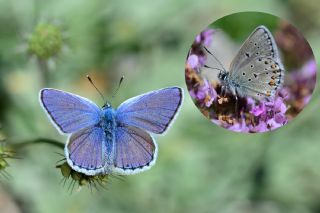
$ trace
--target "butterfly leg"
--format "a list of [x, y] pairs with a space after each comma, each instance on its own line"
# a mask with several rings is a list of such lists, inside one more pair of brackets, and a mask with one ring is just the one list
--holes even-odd
[[226, 95], [226, 90], [225, 86], [222, 86], [221, 89], [221, 96], [224, 98]]
[[234, 96], [236, 101], [235, 104], [235, 111], [236, 119], [238, 120], [240, 116], [239, 115], [238, 109], [239, 111], [238, 104], [238, 94], [236, 89], [235, 88], [235, 92]]

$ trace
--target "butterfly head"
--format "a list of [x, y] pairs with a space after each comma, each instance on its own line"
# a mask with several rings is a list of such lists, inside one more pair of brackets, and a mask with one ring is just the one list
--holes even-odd
[[105, 109], [112, 108], [111, 104], [107, 102], [105, 102], [105, 103], [102, 107], [102, 109]]
[[219, 80], [223, 83], [224, 83], [228, 80], [229, 74], [229, 73], [223, 70], [224, 71], [220, 71], [218, 75]]

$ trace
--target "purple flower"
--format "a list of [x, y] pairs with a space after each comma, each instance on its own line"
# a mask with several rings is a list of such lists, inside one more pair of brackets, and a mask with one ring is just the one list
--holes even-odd
[[207, 100], [205, 100], [206, 104], [205, 102], [206, 107], [210, 107], [215, 99], [217, 98], [217, 93], [216, 91], [211, 84], [210, 84], [208, 80], [204, 79], [204, 85], [205, 83], [204, 89], [206, 89], [207, 93], [206, 92], [207, 97], [206, 95]]
[[196, 36], [195, 41], [195, 42], [199, 44], [201, 43], [205, 45], [206, 46], [210, 45], [212, 41], [213, 35], [215, 31], [214, 29], [206, 29]]
[[191, 90], [189, 92], [191, 97], [199, 101], [203, 100], [205, 97], [205, 92], [199, 88], [197, 91]]
[[305, 77], [303, 78], [314, 78], [316, 74], [317, 70], [317, 66], [315, 60], [309, 60], [302, 68], [302, 70], [301, 75]]
[[255, 100], [253, 98], [249, 97], [245, 100], [247, 100], [247, 106], [252, 108], [255, 104]]
[[273, 118], [270, 119], [266, 122], [268, 126], [269, 129], [272, 130], [280, 127], [281, 126], [283, 125], [281, 123], [277, 123], [275, 119]]
[[278, 93], [280, 97], [284, 99], [285, 100], [289, 100], [290, 98], [290, 93], [288, 89], [289, 88], [282, 88]]
[[188, 58], [187, 62], [189, 66], [193, 69], [194, 69], [198, 66], [199, 62], [199, 59], [197, 55], [193, 54], [191, 54]]
[[203, 43], [205, 46], [209, 46], [211, 44], [214, 32], [216, 31], [212, 29], [208, 29], [202, 32], [203, 39]]
[[304, 105], [308, 104], [311, 98], [311, 95], [307, 95], [309, 96], [304, 97], [302, 102], [303, 102]]
[[314, 59], [312, 59], [305, 63], [303, 67], [299, 70], [296, 70], [296, 71], [292, 73], [292, 80], [296, 82], [295, 84], [297, 84], [295, 86], [302, 88], [307, 88], [310, 92], [311, 93], [314, 88], [316, 81], [316, 77], [317, 67], [316, 63]]
[[287, 107], [285, 103], [283, 98], [277, 93], [275, 97], [275, 98], [267, 100], [262, 100], [257, 106], [253, 105], [250, 111], [250, 112], [254, 117], [255, 124], [253, 125], [254, 124], [249, 125], [250, 132], [264, 132], [266, 131], [275, 129], [287, 123], [288, 122], [287, 118], [285, 114], [287, 110]]
[[284, 114], [280, 113], [276, 113], [278, 114], [275, 114], [274, 118], [275, 122], [283, 125], [287, 123], [287, 119]]
[[245, 119], [241, 119], [241, 123], [236, 123], [231, 126], [228, 127], [228, 129], [236, 132], [249, 132], [249, 129], [245, 122]]
[[266, 123], [265, 122], [261, 122], [257, 125], [253, 126], [251, 125], [249, 126], [250, 132], [264, 132], [268, 131], [268, 128]]
[[254, 115], [255, 116], [259, 116], [264, 113], [265, 113], [266, 109], [264, 103], [262, 103], [254, 107], [250, 110], [250, 113]]
[[206, 56], [202, 55], [199, 55], [198, 59], [199, 63], [198, 62], [199, 68], [200, 68], [204, 66], [206, 62]]
[[277, 97], [274, 102], [274, 112], [277, 113], [284, 114], [286, 112], [287, 108], [281, 97]]
[[187, 64], [194, 70], [198, 72], [200, 72], [202, 67], [205, 65], [206, 61], [206, 54], [203, 50], [203, 46], [210, 46], [211, 43], [213, 38], [213, 35], [215, 31], [214, 29], [206, 29], [196, 36], [195, 40], [190, 51], [189, 56], [187, 60]]
[[204, 79], [202, 85], [198, 87], [196, 91], [193, 90], [189, 91], [191, 97], [202, 103], [207, 107], [210, 107], [215, 99], [217, 98], [217, 93], [216, 91], [207, 79]]

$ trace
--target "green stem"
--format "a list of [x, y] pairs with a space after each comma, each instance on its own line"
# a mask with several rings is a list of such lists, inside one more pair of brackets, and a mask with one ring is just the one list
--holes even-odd
[[64, 149], [64, 143], [61, 142], [56, 140], [45, 138], [35, 138], [37, 139], [33, 139], [16, 142], [8, 142], [13, 149], [16, 150], [23, 148], [30, 145], [42, 144], [46, 144], [54, 146], [58, 148]]
[[49, 79], [49, 70], [48, 66], [47, 61], [43, 59], [37, 58], [38, 65], [40, 72], [42, 84], [42, 86], [44, 86], [48, 85]]
[[273, 137], [272, 133], [265, 133], [265, 137], [263, 141], [260, 141], [263, 143], [262, 148], [262, 152], [257, 162], [253, 171], [253, 187], [250, 198], [251, 200], [256, 201], [262, 199], [263, 193], [267, 186], [266, 179], [269, 171], [268, 170], [267, 160], [268, 156], [267, 156], [271, 146], [272, 146], [273, 141]]

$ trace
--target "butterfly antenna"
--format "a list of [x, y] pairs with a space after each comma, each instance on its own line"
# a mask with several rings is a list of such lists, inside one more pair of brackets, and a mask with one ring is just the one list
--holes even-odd
[[97, 87], [96, 87], [91, 78], [88, 74], [87, 76], [86, 76], [89, 81], [97, 91], [100, 95], [103, 100], [104, 103], [106, 103], [106, 101], [104, 97]]
[[224, 67], [220, 61], [215, 57], [213, 53], [208, 50], [204, 45], [203, 47], [206, 51], [208, 53], [216, 60], [221, 67], [222, 67], [223, 71], [226, 71]]
[[124, 79], [124, 77], [123, 75], [120, 79], [117, 89], [115, 90], [112, 96], [112, 98], [114, 98], [120, 88], [121, 85]]
[[207, 66], [209, 65], [204, 65], [205, 68], [214, 69], [221, 71], [226, 71], [218, 68]]

